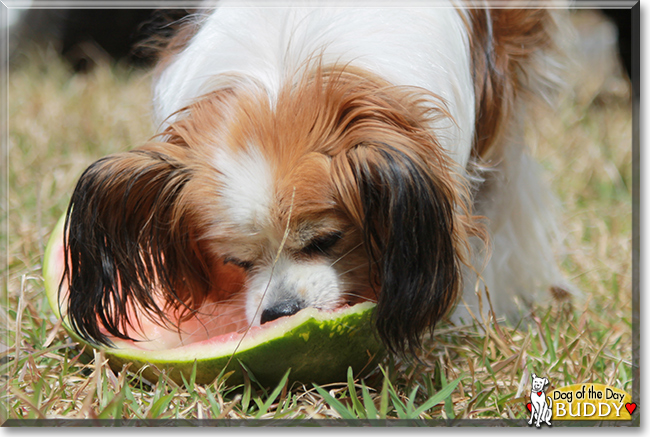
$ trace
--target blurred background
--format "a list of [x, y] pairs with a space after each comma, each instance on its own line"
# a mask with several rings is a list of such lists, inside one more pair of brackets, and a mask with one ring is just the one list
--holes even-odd
[[152, 35], [165, 37], [170, 35], [174, 28], [173, 24], [187, 16], [192, 11], [185, 9], [34, 9], [21, 10], [11, 9], [8, 22], [11, 27], [10, 50], [12, 63], [20, 62], [20, 56], [36, 46], [49, 47], [61, 56], [74, 72], [86, 72], [102, 63], [120, 61], [136, 67], [151, 67], [155, 61], [155, 56], [149, 48], [143, 46]]
[[[104, 60], [124, 60], [136, 66], [151, 66], [156, 59], [151, 52], [138, 46], [153, 34], [167, 35], [173, 31], [172, 23], [183, 18], [192, 13], [193, 9], [167, 9], [163, 10], [147, 9], [10, 9], [7, 23], [11, 27], [10, 52], [15, 55], [22, 52], [34, 44], [51, 45], [71, 66], [76, 72], [85, 71]], [[618, 57], [629, 77], [632, 67], [632, 9], [605, 8], [591, 11], [612, 27], [609, 31], [607, 46], [614, 44], [618, 53]], [[590, 35], [583, 35], [588, 40]]]

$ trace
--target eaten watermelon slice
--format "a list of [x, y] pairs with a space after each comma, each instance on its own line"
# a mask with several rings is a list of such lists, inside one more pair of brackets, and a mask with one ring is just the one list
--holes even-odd
[[[132, 363], [128, 370], [135, 372], [144, 368], [141, 375], [149, 381], [156, 381], [159, 375], [148, 363], [163, 371], [178, 383], [182, 383], [181, 373], [188, 380], [196, 361], [196, 383], [210, 383], [225, 369], [224, 373], [233, 372], [228, 381], [229, 385], [243, 382], [244, 364], [260, 383], [271, 386], [278, 383], [287, 370], [291, 369], [289, 381], [324, 383], [345, 381], [349, 365], [356, 375], [372, 371], [384, 354], [384, 349], [373, 328], [372, 317], [375, 303], [363, 303], [328, 312], [307, 308], [290, 317], [284, 317], [257, 327], [229, 332], [217, 329], [211, 329], [212, 335], [192, 336], [181, 338], [176, 328], [166, 328], [158, 323], [143, 321], [139, 329], [142, 341], [127, 341], [113, 338], [114, 347], [101, 347], [107, 357], [112, 368], [119, 371], [124, 363]], [[59, 220], [49, 240], [44, 257], [43, 272], [48, 300], [57, 317], [63, 312], [63, 325], [73, 339], [81, 344], [86, 344], [71, 328], [65, 316], [65, 308], [60, 312], [59, 286], [64, 270], [63, 241], [64, 216]], [[197, 330], [190, 319], [188, 326], [180, 325], [181, 330]]]

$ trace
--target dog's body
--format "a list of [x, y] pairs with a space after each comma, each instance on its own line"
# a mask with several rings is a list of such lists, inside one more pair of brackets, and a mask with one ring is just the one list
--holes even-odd
[[[69, 309], [74, 326], [84, 338], [106, 343], [108, 336], [128, 337], [130, 308], [140, 308], [163, 320], [170, 307], [186, 318], [207, 303], [244, 301], [246, 323], [259, 324], [310, 307], [327, 310], [364, 300], [378, 300], [377, 330], [390, 349], [400, 351], [418, 346], [422, 333], [453, 308], [463, 287], [467, 306], [474, 315], [487, 312], [486, 302], [479, 308], [477, 272], [488, 287], [497, 314], [517, 313], [516, 301], [532, 301], [536, 293], [564, 283], [553, 259], [550, 235], [553, 225], [549, 198], [523, 145], [524, 108], [536, 92], [545, 93], [552, 87], [549, 71], [553, 20], [547, 11], [470, 9], [452, 7], [416, 8], [325, 7], [239, 8], [223, 2], [216, 11], [195, 17], [163, 57], [154, 92], [155, 112], [161, 127], [160, 141], [96, 162], [81, 178], [69, 209], [67, 250], [71, 263], [65, 274], [71, 285]], [[493, 255], [486, 265], [484, 225], [487, 229]], [[455, 319], [467, 317], [466, 307], [460, 304]]]
[[546, 396], [545, 389], [549, 382], [547, 378], [540, 378], [533, 374], [532, 377], [532, 387], [530, 399], [531, 403], [531, 416], [528, 423], [530, 426], [534, 422], [536, 427], [539, 428], [542, 422], [545, 422], [548, 426], [552, 426], [551, 422], [552, 414], [552, 401], [550, 397]]

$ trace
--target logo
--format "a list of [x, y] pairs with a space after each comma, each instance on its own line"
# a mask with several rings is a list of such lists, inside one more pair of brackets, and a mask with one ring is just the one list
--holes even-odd
[[592, 383], [575, 384], [559, 388], [546, 393], [545, 389], [549, 384], [549, 379], [532, 374], [530, 400], [526, 406], [531, 415], [527, 425], [531, 426], [535, 424], [538, 429], [543, 424], [552, 426], [551, 420], [555, 421], [578, 420], [596, 420], [600, 421], [621, 420], [632, 420], [632, 415], [637, 409], [637, 404], [633, 402], [630, 395], [622, 390], [602, 384]]
[[530, 426], [534, 423], [537, 428], [540, 428], [541, 424], [545, 422], [547, 426], [552, 426], [551, 422], [552, 412], [552, 399], [548, 396], [546, 396], [545, 389], [549, 382], [547, 378], [541, 378], [536, 376], [536, 374], [532, 374], [532, 388], [530, 396], [530, 403], [526, 404], [531, 414], [528, 424]]
[[601, 384], [588, 383], [571, 385], [554, 390], [550, 393], [555, 402], [553, 413], [554, 420], [630, 420], [638, 405], [632, 402], [631, 395], [619, 389]]

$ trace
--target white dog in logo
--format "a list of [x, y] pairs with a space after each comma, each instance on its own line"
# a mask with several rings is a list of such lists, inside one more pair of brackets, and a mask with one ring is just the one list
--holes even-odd
[[[552, 402], [551, 398], [545, 395], [544, 389], [549, 382], [547, 378], [540, 378], [535, 375], [537, 374], [532, 374], [532, 389], [530, 398], [531, 404], [531, 417], [527, 424], [532, 425], [534, 419], [536, 420], [535, 424], [538, 429], [541, 422], [545, 422], [548, 426], [552, 426], [550, 419], [552, 415]], [[548, 403], [547, 405], [546, 398], [548, 398]]]

